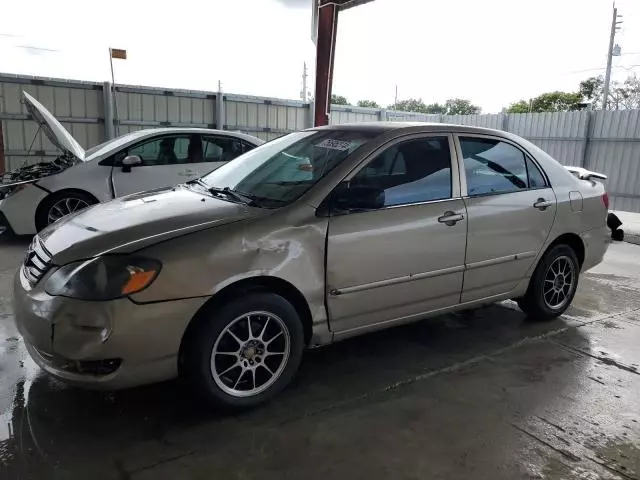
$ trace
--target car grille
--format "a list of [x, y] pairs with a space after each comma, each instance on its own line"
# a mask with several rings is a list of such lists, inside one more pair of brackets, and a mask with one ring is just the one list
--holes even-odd
[[24, 274], [31, 286], [35, 286], [47, 272], [51, 266], [51, 255], [44, 247], [40, 239], [36, 236], [28, 248], [23, 265], [23, 270]]

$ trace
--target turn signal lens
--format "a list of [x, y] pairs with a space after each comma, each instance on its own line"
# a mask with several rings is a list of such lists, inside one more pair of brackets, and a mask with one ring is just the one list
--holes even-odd
[[151, 270], [145, 271], [135, 267], [129, 267], [130, 277], [126, 284], [122, 287], [122, 294], [125, 295], [131, 294], [139, 291], [147, 287], [154, 279], [157, 273], [157, 270]]

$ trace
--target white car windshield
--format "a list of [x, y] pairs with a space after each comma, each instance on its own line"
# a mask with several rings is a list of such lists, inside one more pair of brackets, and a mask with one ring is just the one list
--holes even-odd
[[260, 206], [271, 207], [278, 207], [292, 202], [305, 193], [355, 150], [376, 135], [376, 133], [350, 130], [321, 130], [297, 132], [282, 137], [265, 144], [239, 157], [200, 179], [200, 183], [211, 189], [221, 190], [225, 189], [247, 197]]
[[97, 157], [102, 156], [102, 155], [130, 142], [136, 138], [145, 136], [148, 134], [148, 130], [141, 130], [125, 134], [124, 134], [95, 146], [85, 151], [85, 161], [90, 161]]

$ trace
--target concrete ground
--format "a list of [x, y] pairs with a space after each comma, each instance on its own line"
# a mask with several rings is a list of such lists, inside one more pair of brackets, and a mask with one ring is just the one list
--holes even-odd
[[640, 479], [640, 247], [625, 243], [611, 245], [604, 263], [582, 277], [578, 296], [567, 315], [551, 323], [529, 323], [511, 303], [439, 318], [358, 338], [308, 353], [295, 383], [268, 406], [234, 417], [210, 410], [187, 392], [179, 381], [114, 393], [97, 393], [72, 389], [44, 376], [28, 358], [13, 325], [9, 287], [12, 274], [20, 261], [25, 243], [0, 241], [0, 356], [0, 479], [80, 479], [358, 479]]

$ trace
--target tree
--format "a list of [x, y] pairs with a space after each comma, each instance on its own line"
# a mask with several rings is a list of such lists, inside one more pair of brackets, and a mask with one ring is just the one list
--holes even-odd
[[372, 108], [380, 108], [379, 104], [378, 103], [372, 100], [360, 100], [357, 102], [357, 106], [361, 107]]
[[578, 92], [566, 92], [556, 91], [544, 93], [528, 101], [524, 100], [511, 104], [507, 109], [507, 113], [547, 112], [562, 112], [580, 110], [583, 106], [583, 95]]
[[458, 98], [456, 98], [446, 100], [445, 104], [446, 114], [449, 115], [466, 115], [479, 114], [481, 110], [479, 106], [472, 104], [470, 100]]
[[387, 108], [400, 111], [413, 112], [429, 114], [440, 114], [445, 113], [445, 107], [437, 103], [427, 105], [420, 99], [411, 98], [397, 102], [395, 105], [391, 105]]
[[445, 114], [446, 112], [446, 107], [436, 102], [437, 103], [433, 103], [426, 106], [426, 112], [424, 113], [433, 114]]
[[526, 113], [530, 112], [530, 103], [525, 100], [520, 100], [519, 102], [513, 103], [506, 109], [506, 113]]
[[[640, 79], [635, 74], [630, 76], [622, 83], [614, 81], [610, 84], [607, 106], [607, 110], [632, 109], [636, 109], [640, 108]], [[594, 109], [603, 109], [604, 81], [602, 76], [588, 78], [580, 83], [579, 92], [585, 99], [592, 103]]]
[[346, 97], [338, 95], [332, 94], [331, 97], [331, 104], [340, 105], [349, 105], [349, 103]]

